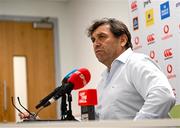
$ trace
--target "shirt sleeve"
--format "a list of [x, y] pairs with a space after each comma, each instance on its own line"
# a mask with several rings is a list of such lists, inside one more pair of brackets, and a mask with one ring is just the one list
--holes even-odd
[[143, 119], [147, 119], [164, 118], [168, 118], [168, 113], [172, 107], [175, 103], [175, 99], [171, 86], [168, 81], [167, 77], [163, 74], [155, 63], [148, 58], [145, 58], [140, 61], [135, 62], [137, 63], [131, 63], [134, 65], [131, 65], [132, 71], [131, 69], [132, 72], [130, 76], [131, 76], [132, 83], [136, 89], [143, 98], [144, 99], [144, 103], [142, 107], [138, 113], [136, 113], [134, 120]]
[[147, 119], [164, 118], [168, 118], [168, 113], [173, 105], [174, 105], [175, 101], [174, 97], [172, 96], [166, 88], [159, 87], [158, 89], [158, 87], [154, 89], [149, 92], [148, 96], [147, 96], [143, 106], [142, 106], [141, 110], [137, 113], [135, 118], [134, 119], [134, 120], [141, 119]]

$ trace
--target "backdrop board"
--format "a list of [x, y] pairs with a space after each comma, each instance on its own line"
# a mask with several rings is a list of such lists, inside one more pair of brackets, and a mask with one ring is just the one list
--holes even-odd
[[141, 52], [142, 52], [150, 56], [155, 62], [159, 64], [162, 70], [165, 74], [169, 80], [170, 84], [172, 85], [173, 89], [176, 93], [176, 103], [180, 105], [180, 49], [179, 51], [180, 45], [180, 0], [129, 0], [130, 25], [130, 30], [132, 34], [132, 39], [133, 47], [134, 51]]

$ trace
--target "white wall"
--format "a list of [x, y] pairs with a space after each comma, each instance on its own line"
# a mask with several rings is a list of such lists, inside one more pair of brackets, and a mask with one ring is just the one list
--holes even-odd
[[[30, 0], [25, 1], [21, 0], [0, 0], [0, 15], [5, 15], [28, 16], [45, 16], [54, 17], [58, 18], [59, 27], [60, 57], [61, 76], [63, 76], [69, 71], [74, 68], [78, 68], [83, 67], [88, 68], [90, 71], [92, 76], [91, 81], [87, 86], [89, 88], [95, 87], [99, 81], [100, 75], [102, 71], [105, 67], [97, 61], [93, 52], [92, 45], [90, 39], [88, 39], [86, 32], [87, 27], [89, 26], [92, 21], [98, 18], [108, 17], [112, 17], [120, 19], [125, 22], [129, 27], [128, 0], [68, 0], [64, 2], [59, 2], [56, 0], [52, 1], [48, 0], [36, 0], [38, 1]], [[80, 115], [80, 110], [77, 104], [77, 91], [73, 91], [74, 96], [73, 99], [73, 115]]]

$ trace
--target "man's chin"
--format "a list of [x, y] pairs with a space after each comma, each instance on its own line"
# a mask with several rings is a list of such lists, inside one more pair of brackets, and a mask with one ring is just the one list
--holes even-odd
[[101, 58], [97, 58], [99, 62], [104, 63], [104, 60]]

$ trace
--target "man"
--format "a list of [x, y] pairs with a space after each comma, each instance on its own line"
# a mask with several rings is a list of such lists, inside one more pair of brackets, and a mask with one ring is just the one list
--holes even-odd
[[96, 108], [96, 118], [101, 120], [124, 119], [135, 119], [133, 120], [142, 119], [168, 118], [168, 113], [172, 107], [175, 103], [175, 98], [171, 86], [168, 81], [166, 77], [160, 70], [158, 66], [147, 56], [143, 54], [138, 53], [134, 53], [132, 50], [131, 35], [128, 29], [124, 23], [115, 19], [111, 18], [104, 18], [96, 21], [89, 27], [88, 31], [88, 35], [92, 41], [95, 54], [98, 60], [108, 68], [103, 72], [101, 80], [97, 88], [98, 96], [98, 104]]

